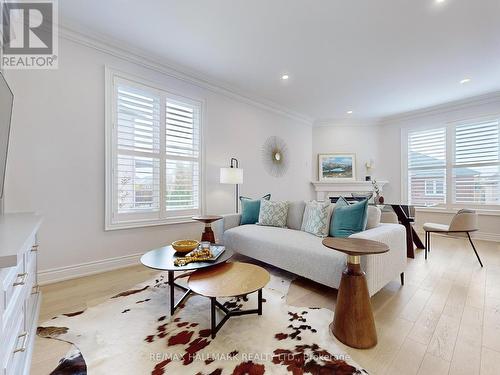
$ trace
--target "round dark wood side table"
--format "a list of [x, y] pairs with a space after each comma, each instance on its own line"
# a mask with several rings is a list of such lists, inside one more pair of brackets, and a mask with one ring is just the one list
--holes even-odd
[[208, 241], [212, 243], [216, 243], [215, 238], [213, 231], [211, 227], [211, 223], [218, 220], [222, 219], [222, 216], [208, 215], [204, 215], [206, 216], [196, 216], [192, 217], [192, 219], [200, 222], [205, 223], [205, 228], [203, 233], [202, 234], [201, 241]]
[[330, 324], [330, 329], [335, 337], [344, 344], [354, 348], [363, 349], [367, 349], [373, 347], [377, 344], [377, 336], [374, 318], [371, 303], [365, 275], [361, 268], [360, 259], [361, 255], [368, 255], [384, 253], [389, 251], [388, 246], [382, 243], [370, 240], [354, 238], [336, 238], [330, 237], [323, 240], [323, 245], [327, 247], [347, 254], [347, 267], [343, 272], [338, 292], [333, 322]]
[[[168, 282], [170, 289], [170, 314], [173, 315], [175, 311], [190, 294], [191, 290], [175, 282], [176, 279], [184, 277], [188, 277], [191, 273], [185, 271], [193, 271], [205, 268], [215, 267], [215, 265], [223, 263], [230, 259], [234, 254], [232, 250], [226, 249], [215, 261], [205, 262], [198, 262], [190, 263], [184, 266], [175, 266], [174, 261], [175, 263], [176, 258], [185, 256], [185, 254], [176, 252], [172, 246], [166, 246], [152, 250], [142, 255], [140, 261], [145, 266], [157, 270], [168, 271]], [[175, 286], [185, 292], [183, 296], [176, 303], [174, 299]], [[185, 272], [175, 278], [174, 274], [175, 271]]]

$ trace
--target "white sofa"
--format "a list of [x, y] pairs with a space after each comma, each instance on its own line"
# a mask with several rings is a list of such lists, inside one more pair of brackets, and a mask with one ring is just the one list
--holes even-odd
[[[224, 215], [214, 228], [218, 237], [226, 247], [236, 252], [275, 266], [325, 285], [338, 289], [342, 273], [345, 267], [346, 255], [323, 246], [321, 238], [300, 230], [304, 202], [291, 202], [289, 208], [287, 228], [279, 228], [252, 224], [240, 225], [241, 214]], [[390, 251], [384, 254], [365, 256], [361, 259], [362, 269], [365, 271], [370, 295], [374, 294], [382, 288], [389, 282], [404, 273], [406, 266], [406, 235], [405, 228], [398, 224], [390, 224], [380, 223], [380, 210], [370, 206], [367, 230], [354, 234], [351, 238], [363, 238], [383, 242], [389, 246]]]

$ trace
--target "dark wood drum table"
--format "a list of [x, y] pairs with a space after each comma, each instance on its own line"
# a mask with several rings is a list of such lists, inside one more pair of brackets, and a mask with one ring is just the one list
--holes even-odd
[[216, 241], [214, 233], [211, 227], [211, 223], [221, 219], [224, 217], [220, 216], [210, 215], [207, 215], [203, 216], [195, 216], [191, 219], [201, 222], [205, 224], [205, 228], [203, 233], [202, 231], [201, 241], [207, 241], [213, 243], [217, 242]]
[[[219, 330], [230, 317], [252, 314], [262, 315], [262, 288], [270, 281], [270, 274], [263, 268], [252, 264], [240, 262], [229, 262], [208, 268], [195, 271], [188, 279], [189, 288], [194, 292], [200, 295], [210, 298], [211, 304], [211, 335], [214, 339]], [[228, 297], [234, 297], [249, 294], [258, 291], [257, 309], [239, 310], [233, 311], [228, 309], [222, 304], [217, 301], [217, 298]], [[220, 309], [225, 315], [219, 323], [216, 322], [216, 307]]]
[[[188, 297], [191, 292], [190, 289], [176, 283], [175, 280], [181, 277], [189, 276], [190, 273], [184, 273], [174, 278], [174, 271], [192, 271], [210, 267], [223, 263], [230, 259], [234, 253], [230, 250], [226, 248], [224, 252], [214, 261], [206, 262], [196, 262], [188, 264], [184, 266], [175, 266], [174, 262], [176, 258], [185, 256], [186, 254], [176, 252], [172, 246], [165, 246], [145, 253], [141, 258], [141, 263], [145, 266], [150, 268], [164, 271], [168, 271], [168, 283], [170, 287], [170, 314], [173, 315], [178, 306]], [[177, 303], [174, 302], [174, 296], [175, 286], [185, 291], [185, 293]]]
[[365, 349], [373, 347], [377, 344], [377, 336], [374, 318], [368, 289], [365, 274], [361, 269], [360, 260], [360, 256], [384, 253], [389, 251], [388, 246], [382, 243], [370, 240], [353, 238], [334, 238], [330, 237], [323, 240], [323, 245], [327, 247], [347, 254], [347, 267], [343, 272], [340, 285], [338, 290], [337, 301], [334, 314], [334, 319], [330, 327], [331, 331], [337, 339], [348, 346], [360, 349]]

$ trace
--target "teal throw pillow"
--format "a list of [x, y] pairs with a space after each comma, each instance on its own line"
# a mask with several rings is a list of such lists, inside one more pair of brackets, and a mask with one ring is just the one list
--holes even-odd
[[348, 237], [351, 235], [365, 230], [367, 223], [368, 199], [350, 205], [342, 196], [336, 203], [333, 216], [330, 226], [330, 236], [337, 237]]
[[[252, 199], [246, 197], [240, 196], [242, 214], [241, 218], [240, 225], [250, 224], [254, 224], [258, 222], [259, 218], [261, 199]], [[268, 194], [264, 196], [263, 195], [262, 199], [270, 200], [272, 194]]]

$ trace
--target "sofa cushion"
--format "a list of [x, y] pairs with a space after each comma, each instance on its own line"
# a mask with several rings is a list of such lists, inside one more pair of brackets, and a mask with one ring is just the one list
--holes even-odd
[[258, 224], [264, 226], [283, 227], [287, 226], [286, 225], [288, 210], [288, 201], [269, 201], [262, 198], [261, 203]]
[[241, 209], [242, 212], [240, 225], [250, 224], [254, 224], [258, 222], [260, 209], [260, 204], [261, 199], [270, 200], [272, 194], [266, 194], [260, 199], [253, 199], [241, 196], [240, 195]]
[[367, 226], [367, 222], [368, 200], [364, 200], [350, 205], [346, 200], [341, 197], [336, 203], [334, 216], [330, 226], [330, 236], [337, 237], [348, 237], [351, 235], [365, 230]]
[[303, 216], [306, 204], [305, 201], [296, 201], [294, 202], [289, 202], [288, 210], [287, 223], [287, 228], [296, 230], [300, 230], [302, 224]]
[[322, 202], [312, 201], [307, 203], [304, 212], [302, 223], [301, 230], [312, 234], [319, 237], [324, 237], [328, 236], [330, 222], [331, 210], [331, 206], [329, 202]]
[[367, 218], [367, 222], [366, 229], [371, 229], [376, 227], [380, 224], [381, 220], [381, 211], [378, 207], [370, 205], [368, 207]]
[[346, 257], [343, 253], [326, 248], [322, 243], [322, 238], [313, 235], [302, 231], [280, 228], [255, 225], [246, 225], [232, 228], [224, 232], [223, 242], [226, 247], [236, 252], [253, 258], [316, 281], [334, 287], [338, 287], [345, 264]]

